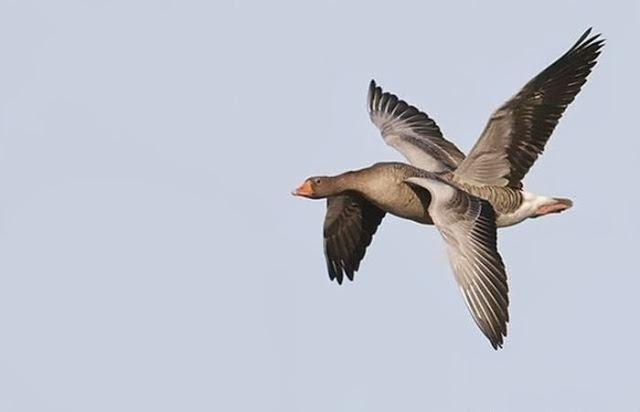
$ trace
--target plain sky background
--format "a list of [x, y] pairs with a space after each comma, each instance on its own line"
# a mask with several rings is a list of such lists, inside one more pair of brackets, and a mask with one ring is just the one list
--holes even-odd
[[[637, 178], [640, 146], [638, 132], [640, 5], [636, 2], [539, 1], [531, 2], [347, 2], [41, 1], [0, 1], [0, 411], [452, 411], [640, 410], [640, 361]], [[478, 137], [490, 113], [529, 79], [566, 51], [589, 25], [608, 39], [600, 61], [524, 183], [529, 191], [572, 198], [576, 206], [568, 212], [499, 231], [499, 245], [510, 277], [511, 321], [504, 349], [496, 352], [476, 328], [456, 288], [439, 234], [432, 228], [390, 217], [382, 223], [355, 281], [340, 286], [328, 280], [321, 248], [324, 202], [293, 198], [289, 191], [309, 175], [336, 173], [402, 157], [383, 143], [364, 108], [370, 78], [433, 116], [450, 139], [466, 152]]]

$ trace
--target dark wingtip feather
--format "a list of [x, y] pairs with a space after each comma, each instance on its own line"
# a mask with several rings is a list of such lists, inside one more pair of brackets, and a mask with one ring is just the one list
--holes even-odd
[[327, 257], [326, 256], [327, 271], [331, 282], [332, 281], [336, 280], [338, 284], [342, 284], [343, 279], [343, 275], [340, 267], [336, 267], [336, 263]]
[[352, 270], [346, 270], [345, 273], [347, 277], [350, 281], [353, 281], [354, 279], [354, 271]]
[[367, 106], [370, 113], [373, 112], [375, 103], [374, 104], [376, 93], [381, 93], [381, 89], [377, 86], [375, 80], [371, 79], [369, 86], [367, 97]]
[[602, 34], [600, 33], [595, 34], [590, 37], [588, 36], [592, 33], [592, 28], [590, 27], [582, 34], [578, 40], [569, 50], [567, 54], [572, 52], [578, 49], [583, 49], [593, 44], [596, 44], [596, 49], [600, 49], [604, 45], [605, 39], [601, 38]]
[[[576, 42], [571, 48], [571, 50], [572, 50], [580, 46], [587, 38], [591, 32], [592, 31], [592, 27], [589, 27], [580, 37]], [[597, 35], [593, 37], [597, 37], [599, 35]]]

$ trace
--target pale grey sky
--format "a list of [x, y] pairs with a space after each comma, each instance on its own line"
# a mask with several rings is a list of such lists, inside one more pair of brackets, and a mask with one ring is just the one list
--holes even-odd
[[[639, 2], [538, 1], [517, 5], [512, 2], [328, 2], [63, 1], [0, 1], [0, 411], [489, 411], [639, 410], [639, 283], [636, 179], [640, 147], [637, 128], [640, 19]], [[456, 288], [439, 235], [434, 229], [394, 218], [385, 219], [354, 282], [339, 286], [329, 281], [322, 254], [321, 229], [325, 203], [292, 198], [288, 192], [308, 175], [335, 173], [401, 157], [383, 143], [364, 110], [369, 79], [427, 111], [465, 152], [473, 145], [491, 111], [567, 49], [589, 25], [608, 39], [601, 60], [524, 183], [531, 192], [573, 198], [571, 211], [499, 231], [499, 247], [507, 265], [511, 289], [511, 321], [504, 349], [496, 352], [476, 328]]]

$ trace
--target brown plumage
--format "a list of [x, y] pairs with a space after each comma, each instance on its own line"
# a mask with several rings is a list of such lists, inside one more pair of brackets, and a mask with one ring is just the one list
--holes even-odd
[[526, 84], [515, 96], [494, 112], [478, 141], [456, 170], [455, 175], [459, 180], [477, 185], [521, 187], [521, 181], [541, 153], [568, 105], [574, 100], [594, 66], [604, 44], [604, 40], [599, 35], [589, 36], [592, 29], [588, 29], [566, 53]]
[[325, 218], [323, 231], [324, 241], [324, 251], [330, 279], [342, 283], [344, 275], [353, 281], [354, 272], [358, 270], [361, 261], [381, 221], [386, 213], [382, 210], [366, 200], [356, 192], [352, 192], [343, 194], [327, 197], [327, 210]]
[[324, 251], [330, 278], [341, 284], [345, 276], [352, 281], [379, 225], [387, 213], [423, 224], [436, 226], [446, 243], [450, 262], [464, 300], [476, 323], [495, 348], [500, 347], [507, 332], [509, 298], [506, 271], [497, 247], [496, 228], [514, 225], [526, 219], [564, 211], [572, 206], [571, 200], [536, 195], [522, 190], [522, 180], [544, 148], [559, 120], [586, 81], [605, 42], [597, 35], [591, 37], [589, 28], [566, 53], [525, 85], [522, 90], [493, 113], [481, 136], [467, 157], [452, 143], [445, 139], [436, 122], [426, 114], [371, 82], [368, 95], [368, 109], [371, 120], [378, 127], [385, 142], [403, 154], [412, 165], [394, 162], [376, 164], [370, 167], [330, 177], [313, 177], [306, 180], [293, 194], [316, 199], [327, 198], [327, 210], [324, 227]]

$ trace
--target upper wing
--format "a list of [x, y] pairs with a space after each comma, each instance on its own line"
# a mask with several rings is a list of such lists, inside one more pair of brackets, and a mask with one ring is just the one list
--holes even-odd
[[433, 194], [429, 212], [446, 243], [450, 262], [457, 282], [466, 304], [476, 323], [495, 349], [502, 346], [504, 338], [507, 334], [507, 323], [509, 319], [508, 308], [509, 303], [507, 277], [502, 259], [497, 250], [497, 235], [494, 210], [487, 201], [473, 196], [436, 179], [418, 178], [409, 178], [409, 182], [426, 188]]
[[604, 40], [599, 38], [600, 34], [588, 37], [592, 29], [588, 29], [566, 53], [525, 85], [521, 91], [493, 113], [481, 136], [467, 157], [455, 172], [457, 178], [470, 184], [520, 187], [522, 179], [542, 152], [549, 138], [568, 105], [573, 101], [594, 66], [604, 44]]
[[431, 172], [453, 171], [464, 158], [464, 154], [453, 144], [445, 139], [436, 123], [424, 113], [388, 92], [383, 92], [372, 79], [369, 87], [368, 100], [368, 109], [371, 120], [379, 129], [386, 143], [399, 151], [415, 166]]
[[367, 247], [372, 242], [372, 237], [384, 216], [385, 212], [364, 199], [355, 193], [350, 193], [327, 198], [327, 210], [324, 225], [324, 251], [329, 275], [331, 280], [336, 279], [340, 285], [345, 275], [353, 281], [354, 272], [358, 270], [360, 262], [363, 258]]

